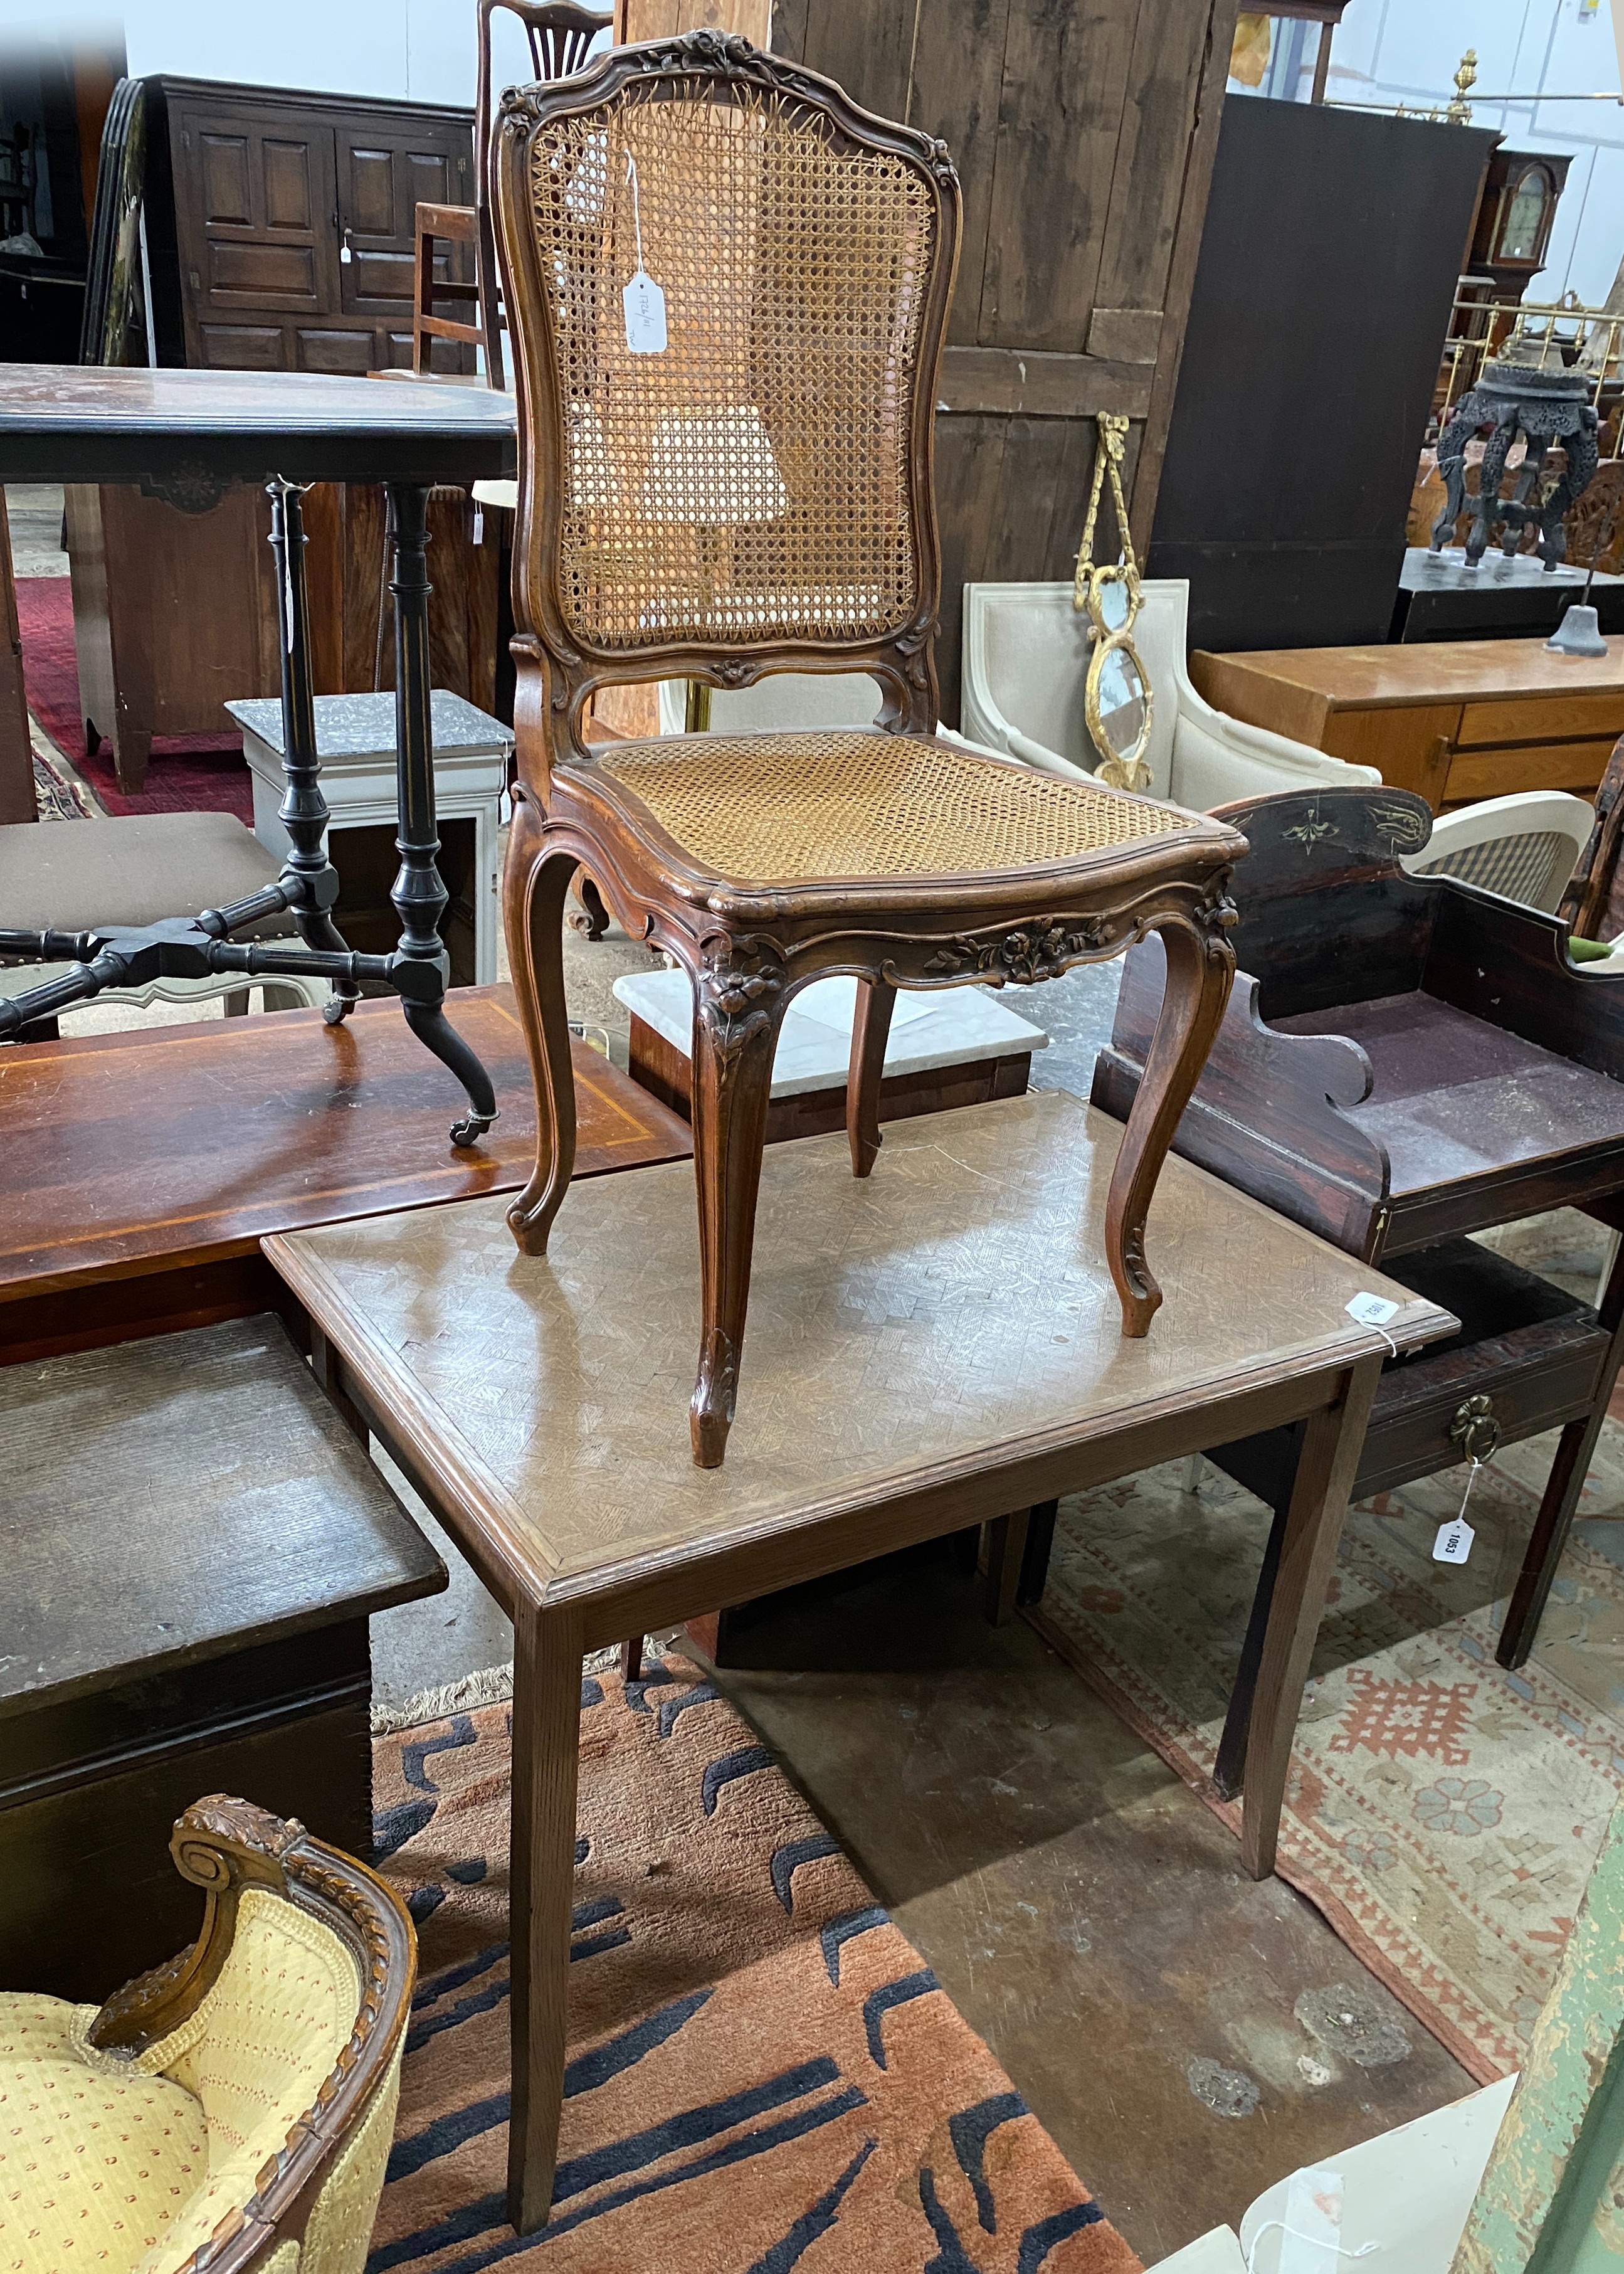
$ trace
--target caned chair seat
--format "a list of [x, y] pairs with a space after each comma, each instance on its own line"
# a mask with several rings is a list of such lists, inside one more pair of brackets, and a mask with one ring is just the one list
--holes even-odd
[[[578, 869], [627, 928], [684, 966], [694, 987], [693, 1117], [700, 1221], [702, 1344], [690, 1421], [695, 1460], [719, 1464], [734, 1411], [774, 1046], [798, 988], [830, 972], [860, 978], [846, 1109], [854, 1174], [868, 1175], [879, 1149], [878, 1096], [896, 987], [1044, 981], [1154, 929], [1168, 941], [1169, 986], [1155, 1091], [1125, 1135], [1107, 1210], [1106, 1251], [1129, 1334], [1144, 1333], [1162, 1297], [1144, 1262], [1143, 1224], [1158, 1171], [1220, 1016], [1232, 971], [1223, 885], [1244, 842], [1228, 824], [1085, 781], [1039, 777], [939, 737], [931, 644], [940, 604], [940, 556], [931, 485], [931, 425], [961, 219], [959, 184], [941, 142], [864, 113], [828, 80], [709, 27], [613, 52], [571, 81], [506, 94], [491, 169], [525, 449], [515, 568], [517, 783], [503, 900], [511, 962], [538, 1082], [538, 1168], [508, 1217], [521, 1248], [541, 1254], [573, 1171], [573, 1103], [560, 936], [565, 897]], [[714, 734], [585, 748], [582, 723], [598, 688], [676, 677], [729, 689], [808, 670], [870, 678], [884, 697], [876, 731]]]
[[[1177, 808], [1082, 782], [1069, 783], [1002, 764], [933, 736], [826, 731], [804, 734], [669, 737], [602, 749], [591, 765], [630, 820], [635, 804], [692, 861], [719, 878], [746, 885], [836, 880], [854, 884], [1046, 868], [1064, 870], [1123, 848], [1190, 831], [1193, 818]], [[571, 770], [586, 787], [587, 769]]]

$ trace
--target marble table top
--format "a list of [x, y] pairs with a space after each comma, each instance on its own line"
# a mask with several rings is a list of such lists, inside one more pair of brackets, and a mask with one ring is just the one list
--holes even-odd
[[[319, 757], [323, 764], [363, 758], [394, 763], [396, 748], [395, 696], [391, 690], [316, 697], [313, 703]], [[514, 731], [450, 690], [434, 689], [431, 695], [431, 727], [436, 757], [455, 752], [485, 753], [511, 749]], [[223, 706], [240, 726], [281, 759], [284, 748], [283, 714], [279, 698], [237, 698]]]
[[[1030, 1052], [1048, 1047], [1049, 1035], [1007, 1008], [990, 991], [979, 987], [933, 991], [898, 991], [887, 1043], [883, 1072], [888, 1077]], [[794, 998], [785, 1014], [775, 1058], [771, 1094], [776, 1099], [842, 1086], [847, 1078], [857, 982], [851, 976], [837, 975], [815, 982]], [[693, 994], [686, 973], [665, 970], [622, 975], [613, 983], [615, 998], [686, 1057], [690, 1050]]]

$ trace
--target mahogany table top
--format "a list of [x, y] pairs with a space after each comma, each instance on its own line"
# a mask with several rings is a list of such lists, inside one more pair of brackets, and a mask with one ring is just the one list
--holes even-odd
[[[0, 1304], [111, 1279], [255, 1254], [262, 1236], [304, 1225], [511, 1191], [524, 1184], [534, 1159], [535, 1129], [532, 1077], [509, 986], [453, 991], [447, 1013], [492, 1074], [501, 1118], [473, 1153], [452, 1150], [446, 1119], [458, 1092], [451, 1077], [412, 1037], [395, 1001], [365, 1000], [342, 1027], [327, 1028], [315, 1010], [200, 1022], [0, 1050]], [[689, 1156], [688, 1126], [595, 1052], [575, 1044], [579, 1176]]]
[[[688, 1417], [699, 1296], [693, 1178], [684, 1166], [652, 1167], [571, 1189], [542, 1259], [518, 1256], [497, 1200], [378, 1216], [274, 1238], [265, 1249], [376, 1411], [382, 1412], [512, 1591], [548, 1607], [668, 1581], [692, 1562], [923, 1493], [947, 1530], [955, 1480], [1007, 1480], [1028, 1457], [1081, 1448], [1274, 1385], [1319, 1382], [1296, 1410], [1324, 1402], [1327, 1373], [1386, 1350], [1385, 1337], [1344, 1308], [1366, 1291], [1399, 1306], [1387, 1331], [1407, 1348], [1454, 1330], [1449, 1315], [1177, 1157], [1169, 1157], [1150, 1215], [1147, 1248], [1167, 1298], [1144, 1340], [1126, 1340], [1103, 1257], [1103, 1207], [1121, 1126], [1064, 1094], [1031, 1095], [891, 1126], [873, 1178], [853, 1180], [844, 1133], [768, 1148], [763, 1168], [747, 1350], [726, 1465], [706, 1472], [691, 1464]], [[1108, 1475], [1174, 1455], [1140, 1445]]]
[[368, 378], [287, 373], [23, 365], [6, 365], [0, 391], [0, 480], [123, 481], [156, 479], [166, 492], [279, 474], [299, 480], [465, 482], [512, 476], [518, 463], [514, 397], [490, 390], [390, 386]]
[[1614, 636], [1605, 657], [1577, 658], [1551, 653], [1543, 638], [1481, 639], [1216, 654], [1199, 650], [1191, 659], [1199, 686], [1208, 666], [1220, 666], [1225, 681], [1239, 674], [1265, 678], [1320, 696], [1333, 704], [1363, 709], [1463, 700], [1474, 702], [1624, 691], [1624, 636]]

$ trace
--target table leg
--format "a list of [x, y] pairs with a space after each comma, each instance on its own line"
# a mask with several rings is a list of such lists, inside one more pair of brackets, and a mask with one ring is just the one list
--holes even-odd
[[1373, 1356], [1350, 1367], [1332, 1404], [1308, 1418], [1282, 1538], [1278, 1570], [1261, 1655], [1246, 1759], [1241, 1856], [1248, 1874], [1259, 1880], [1273, 1872], [1289, 1758], [1304, 1690], [1382, 1362]]
[[4, 491], [0, 487], [0, 825], [34, 822], [38, 819], [13, 568]]
[[583, 1645], [578, 1615], [568, 1609], [545, 1613], [527, 1603], [515, 1607], [510, 1872], [511, 1932], [511, 2095], [508, 2194], [508, 2219], [519, 2234], [545, 2225], [553, 2199], [565, 2066], [570, 1928], [573, 1896]]
[[[300, 486], [277, 478], [266, 485], [271, 505], [271, 546], [277, 561], [277, 610], [280, 637], [285, 796], [278, 815], [293, 844], [283, 868], [283, 880], [298, 888], [293, 910], [304, 944], [317, 950], [347, 951], [331, 913], [338, 897], [339, 879], [322, 843], [330, 815], [321, 790], [310, 659], [310, 628]], [[359, 994], [353, 983], [339, 981], [323, 1015], [328, 1025], [342, 1020]]]
[[473, 1110], [452, 1129], [454, 1145], [470, 1145], [498, 1118], [493, 1090], [479, 1059], [446, 1020], [443, 1006], [450, 965], [437, 928], [449, 897], [439, 871], [432, 756], [428, 606], [432, 588], [426, 565], [428, 486], [395, 482], [387, 486], [394, 571], [391, 583], [395, 608], [399, 871], [390, 896], [402, 922], [400, 943], [387, 961], [412, 1032], [463, 1083]]
[[1624, 1245], [1614, 1254], [1598, 1314], [1611, 1337], [1591, 1411], [1564, 1427], [1497, 1648], [1498, 1662], [1513, 1670], [1523, 1663], [1530, 1651], [1577, 1506], [1624, 1354]]
[[983, 1600], [984, 1614], [989, 1623], [997, 1627], [1008, 1623], [1015, 1610], [1028, 1534], [1030, 1511], [1024, 1510], [990, 1520], [985, 1527], [987, 1538], [987, 1564]]

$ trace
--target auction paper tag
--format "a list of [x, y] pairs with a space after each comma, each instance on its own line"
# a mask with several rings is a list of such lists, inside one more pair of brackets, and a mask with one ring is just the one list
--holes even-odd
[[1298, 2170], [1289, 2183], [1278, 2266], [1280, 2274], [1338, 2274], [1344, 2210], [1343, 2180], [1337, 2171], [1323, 2167]]
[[637, 354], [662, 353], [667, 347], [666, 306], [664, 290], [640, 265], [622, 290], [627, 342], [629, 351]]
[[1432, 1553], [1432, 1560], [1453, 1564], [1466, 1564], [1475, 1539], [1475, 1531], [1461, 1517], [1440, 1525], [1438, 1531]]
[[1363, 1291], [1349, 1301], [1345, 1306], [1347, 1313], [1359, 1322], [1379, 1327], [1383, 1326], [1398, 1313], [1401, 1305]]

